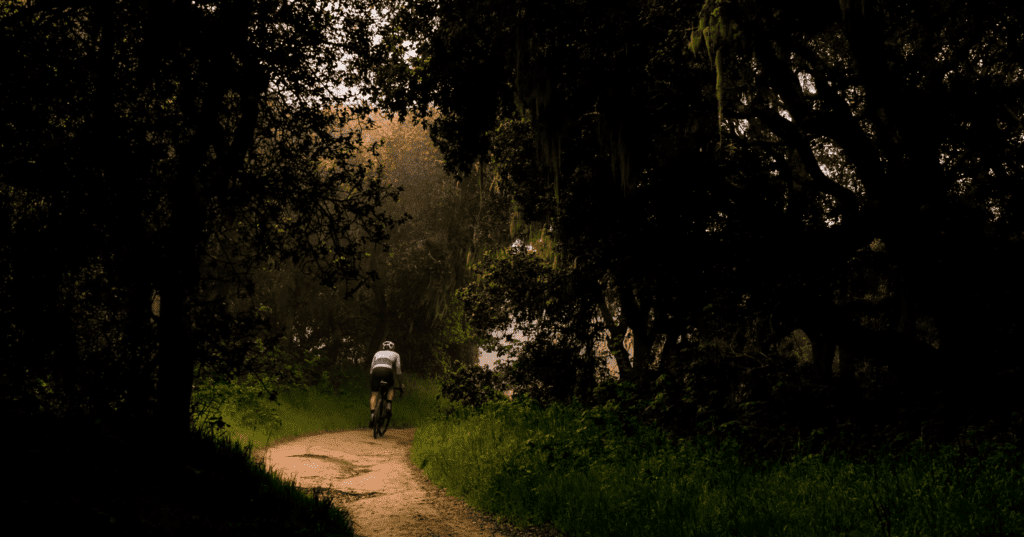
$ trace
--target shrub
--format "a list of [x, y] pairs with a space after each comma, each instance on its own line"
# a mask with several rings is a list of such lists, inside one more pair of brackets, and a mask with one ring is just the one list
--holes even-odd
[[457, 369], [446, 372], [441, 379], [441, 395], [455, 405], [460, 407], [479, 408], [486, 402], [499, 400], [503, 398], [504, 382], [500, 375], [488, 368], [475, 365], [469, 366], [461, 364]]

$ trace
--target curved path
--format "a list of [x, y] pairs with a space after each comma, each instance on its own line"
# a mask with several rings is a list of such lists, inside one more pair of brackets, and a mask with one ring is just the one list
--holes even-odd
[[508, 537], [561, 535], [549, 526], [519, 529], [472, 508], [459, 498], [451, 496], [428, 480], [421, 470], [411, 462], [410, 451], [415, 429], [389, 429], [383, 437], [375, 440], [370, 429], [363, 429], [311, 434], [282, 441], [253, 454], [260, 458], [266, 457], [267, 468], [286, 479], [294, 479], [298, 487], [307, 490], [319, 487], [325, 490], [329, 487], [334, 504], [351, 512], [356, 536], [501, 536]]

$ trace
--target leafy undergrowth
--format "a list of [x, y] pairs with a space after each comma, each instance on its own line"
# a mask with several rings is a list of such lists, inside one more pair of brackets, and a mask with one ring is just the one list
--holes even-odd
[[672, 440], [657, 429], [644, 426], [631, 409], [622, 407], [615, 401], [587, 410], [575, 405], [551, 405], [544, 409], [525, 400], [486, 402], [478, 409], [458, 408], [417, 431], [413, 446], [413, 458], [434, 482], [466, 498], [469, 503], [520, 524], [550, 523], [568, 535], [732, 535], [747, 536], [926, 535], [995, 536], [1024, 534], [1024, 462], [1020, 451], [1005, 444], [975, 443], [969, 455], [962, 447], [911, 445], [896, 453], [880, 451], [868, 460], [852, 461], [841, 456], [802, 451], [786, 460], [752, 464], [732, 439], [701, 436]]

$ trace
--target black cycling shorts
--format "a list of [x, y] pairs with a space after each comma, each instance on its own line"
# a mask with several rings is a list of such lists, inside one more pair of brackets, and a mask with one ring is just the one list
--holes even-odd
[[379, 367], [372, 369], [370, 377], [370, 392], [376, 392], [379, 388], [381, 379], [387, 381], [390, 389], [395, 387], [394, 376], [394, 368]]

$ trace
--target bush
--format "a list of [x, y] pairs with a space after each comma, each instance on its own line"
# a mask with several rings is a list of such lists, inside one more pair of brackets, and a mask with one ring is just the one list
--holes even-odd
[[489, 368], [475, 365], [469, 366], [462, 364], [456, 369], [447, 371], [441, 378], [441, 395], [457, 407], [479, 408], [488, 401], [496, 401], [502, 399], [505, 386], [502, 377]]

